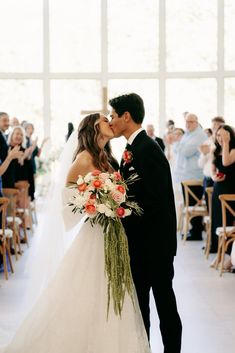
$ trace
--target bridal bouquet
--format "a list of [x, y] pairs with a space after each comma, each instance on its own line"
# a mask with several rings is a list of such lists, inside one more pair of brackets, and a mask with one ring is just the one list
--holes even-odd
[[133, 299], [133, 284], [131, 272], [127, 238], [122, 224], [121, 219], [128, 216], [132, 213], [140, 215], [142, 211], [137, 203], [128, 200], [126, 194], [127, 189], [129, 184], [133, 183], [138, 177], [137, 173], [124, 182], [119, 172], [107, 173], [102, 173], [99, 169], [87, 174], [88, 175], [78, 177], [77, 184], [70, 186], [77, 189], [68, 205], [73, 207], [72, 212], [79, 212], [85, 214], [92, 225], [97, 224], [101, 225], [104, 235], [105, 269], [108, 281], [108, 299], [107, 314], [108, 316], [111, 294], [113, 299], [114, 310], [116, 314], [121, 315], [125, 295], [126, 291]]

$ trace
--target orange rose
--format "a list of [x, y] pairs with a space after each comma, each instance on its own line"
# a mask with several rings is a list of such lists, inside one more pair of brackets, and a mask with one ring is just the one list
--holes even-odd
[[92, 184], [95, 188], [100, 188], [102, 185], [102, 181], [97, 179], [98, 180], [94, 180]]
[[125, 189], [122, 185], [118, 185], [116, 188], [117, 190], [123, 194], [125, 194]]
[[87, 184], [85, 183], [78, 185], [78, 190], [81, 192], [85, 191], [87, 188]]
[[95, 205], [89, 203], [85, 205], [86, 212], [90, 215], [94, 215], [96, 213], [96, 209]]

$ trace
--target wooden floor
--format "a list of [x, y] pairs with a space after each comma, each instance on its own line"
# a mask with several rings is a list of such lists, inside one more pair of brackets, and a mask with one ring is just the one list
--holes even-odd
[[[178, 246], [178, 253], [175, 262], [175, 275], [174, 286], [178, 304], [178, 308], [183, 322], [183, 338], [182, 353], [235, 353], [235, 274], [225, 273], [221, 279], [217, 271], [209, 267], [212, 258], [208, 261], [204, 259], [202, 248], [204, 242], [188, 242], [184, 246], [179, 239]], [[24, 247], [25, 251], [23, 256], [15, 265], [15, 274], [11, 275], [7, 283], [3, 278], [3, 273], [0, 274], [0, 347], [4, 339], [4, 334], [5, 320], [9, 320], [14, 310], [17, 306], [25, 287], [26, 278], [24, 272], [27, 256], [30, 250]], [[151, 302], [151, 339], [152, 353], [162, 353], [163, 349], [159, 332], [157, 316], [153, 302]], [[31, 241], [31, 250], [33, 245], [33, 241]]]

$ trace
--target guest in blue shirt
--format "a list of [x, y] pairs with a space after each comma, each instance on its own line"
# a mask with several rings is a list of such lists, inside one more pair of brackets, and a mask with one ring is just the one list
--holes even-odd
[[[200, 154], [199, 150], [199, 146], [207, 140], [207, 136], [198, 122], [198, 118], [195, 114], [189, 113], [185, 117], [185, 121], [186, 129], [185, 133], [179, 142], [175, 142], [174, 147], [175, 160], [174, 169], [174, 181], [181, 183], [187, 180], [203, 180], [203, 173], [202, 169], [198, 165], [198, 161]], [[189, 235], [188, 240], [202, 240], [202, 232], [203, 228], [202, 223], [202, 217], [196, 217], [191, 220], [192, 228]], [[203, 192], [203, 188], [199, 186], [193, 186], [192, 191], [201, 199]], [[195, 200], [190, 198], [190, 205], [195, 204]]]

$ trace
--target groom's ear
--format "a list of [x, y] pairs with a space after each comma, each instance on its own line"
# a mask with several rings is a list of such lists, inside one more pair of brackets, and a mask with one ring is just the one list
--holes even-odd
[[124, 112], [124, 120], [126, 123], [130, 122], [132, 118], [131, 117], [130, 113], [127, 111], [128, 112]]

